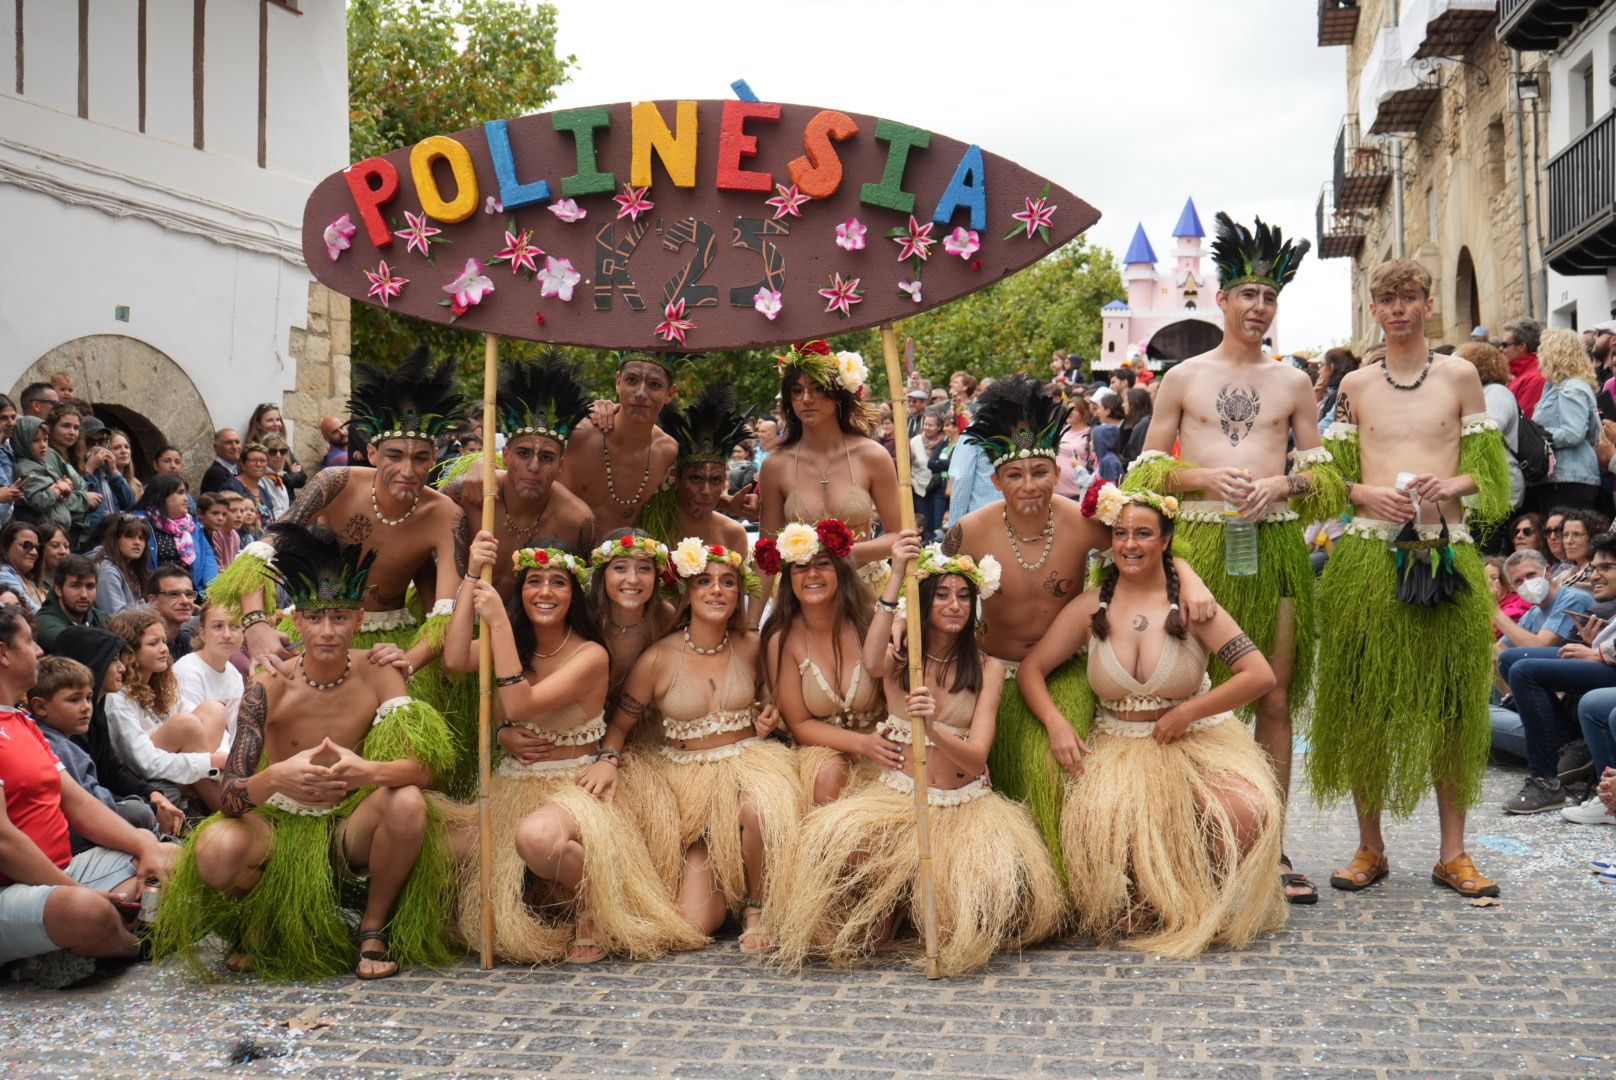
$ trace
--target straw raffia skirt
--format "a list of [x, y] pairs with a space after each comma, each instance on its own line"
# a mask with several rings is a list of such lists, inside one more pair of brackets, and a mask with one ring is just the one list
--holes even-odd
[[[804, 822], [801, 853], [778, 915], [778, 963], [796, 969], [811, 959], [823, 958], [840, 967], [869, 962], [898, 916], [905, 916], [916, 929], [924, 926], [923, 903], [916, 884], [918, 861], [913, 785], [908, 776], [882, 769], [881, 780], [815, 810]], [[1064, 893], [1045, 845], [1027, 808], [993, 791], [981, 777], [961, 789], [930, 789], [928, 814], [939, 934], [939, 967], [945, 975], [961, 975], [980, 968], [996, 953], [1047, 939], [1059, 929], [1065, 912]]]
[[802, 812], [806, 813], [814, 808], [815, 787], [822, 770], [844, 763], [848, 770], [848, 780], [841, 797], [853, 794], [877, 778], [882, 772], [882, 767], [863, 755], [850, 755], [826, 746], [814, 745], [797, 745], [795, 752], [804, 799]]
[[[1244, 947], [1257, 936], [1285, 924], [1286, 906], [1278, 875], [1284, 812], [1270, 765], [1239, 719], [1230, 712], [1195, 724], [1187, 734], [1163, 746], [1150, 737], [1154, 724], [1099, 719], [1081, 777], [1067, 782], [1061, 825], [1061, 840], [1077, 928], [1083, 934], [1104, 940], [1121, 937], [1125, 946], [1172, 957], [1192, 957], [1212, 946]], [[1241, 853], [1218, 793], [1232, 786], [1246, 794], [1261, 823], [1260, 835], [1246, 852]], [[1119, 723], [1144, 737], [1113, 734], [1108, 729]]]

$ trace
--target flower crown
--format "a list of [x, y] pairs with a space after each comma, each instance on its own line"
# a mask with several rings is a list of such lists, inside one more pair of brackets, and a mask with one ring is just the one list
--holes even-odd
[[699, 537], [686, 537], [671, 552], [671, 562], [680, 579], [692, 578], [704, 572], [709, 564], [715, 562], [733, 567], [742, 575], [746, 593], [750, 596], [761, 596], [761, 583], [756, 572], [741, 551], [718, 545], [706, 545]]
[[998, 591], [1001, 575], [1001, 564], [993, 555], [984, 555], [979, 562], [966, 553], [951, 557], [944, 555], [940, 544], [934, 543], [923, 548], [916, 565], [917, 575], [921, 578], [954, 574], [964, 577], [973, 583], [980, 599], [987, 599]]
[[787, 525], [776, 538], [761, 538], [754, 547], [754, 561], [759, 569], [772, 576], [780, 574], [782, 561], [798, 565], [808, 565], [822, 551], [839, 558], [847, 558], [852, 552], [853, 534], [845, 523], [837, 519], [823, 519], [812, 526], [795, 522]]
[[1096, 514], [1105, 525], [1116, 526], [1125, 507], [1130, 504], [1150, 506], [1170, 520], [1176, 517], [1179, 504], [1175, 497], [1148, 491], [1126, 492], [1113, 484], [1104, 488], [1099, 494], [1096, 501]]
[[860, 354], [846, 351], [834, 354], [824, 339], [816, 339], [793, 345], [790, 351], [777, 357], [777, 372], [782, 376], [792, 367], [800, 369], [824, 389], [832, 390], [839, 388], [856, 395], [864, 388], [868, 377], [868, 369]]
[[587, 593], [590, 586], [589, 568], [582, 559], [560, 549], [554, 548], [527, 548], [516, 551], [512, 557], [513, 567], [519, 572], [525, 569], [543, 569], [559, 566], [570, 572], [583, 591]]
[[625, 557], [653, 561], [660, 572], [668, 567], [670, 554], [666, 545], [650, 537], [629, 534], [615, 540], [602, 542], [592, 553], [589, 566], [596, 568], [604, 566], [616, 559]]

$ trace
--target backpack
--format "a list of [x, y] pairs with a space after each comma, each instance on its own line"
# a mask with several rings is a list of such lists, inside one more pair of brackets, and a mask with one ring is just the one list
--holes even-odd
[[1551, 436], [1547, 429], [1525, 414], [1517, 402], [1517, 448], [1509, 452], [1520, 470], [1526, 484], [1530, 486], [1546, 481], [1552, 474], [1554, 463]]

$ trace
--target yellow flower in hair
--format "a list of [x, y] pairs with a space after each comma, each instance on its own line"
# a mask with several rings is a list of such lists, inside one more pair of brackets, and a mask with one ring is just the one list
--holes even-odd
[[782, 561], [803, 565], [811, 563], [818, 552], [820, 545], [819, 535], [813, 527], [802, 523], [790, 523], [777, 536], [777, 546]]

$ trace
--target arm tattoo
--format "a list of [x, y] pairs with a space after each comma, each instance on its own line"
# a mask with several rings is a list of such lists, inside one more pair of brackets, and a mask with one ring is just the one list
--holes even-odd
[[950, 557], [956, 556], [961, 552], [963, 544], [963, 528], [961, 524], [956, 523], [945, 532], [942, 546], [944, 555]]
[[248, 793], [247, 782], [256, 770], [264, 748], [267, 717], [267, 692], [262, 684], [254, 682], [245, 691], [239, 711], [238, 730], [226, 765], [220, 799], [220, 808], [229, 816], [241, 816], [252, 810], [256, 804]]
[[1224, 664], [1232, 669], [1237, 662], [1246, 656], [1258, 650], [1248, 635], [1242, 633], [1233, 638], [1217, 651], [1217, 656]]
[[592, 514], [582, 522], [579, 529], [577, 555], [588, 557], [597, 545], [599, 536], [599, 528], [596, 520]]
[[452, 531], [454, 565], [457, 576], [464, 576], [468, 565], [470, 524], [465, 514], [457, 509], [457, 519]]
[[647, 706], [625, 690], [621, 696], [618, 707], [624, 714], [632, 718], [636, 723], [643, 718]]
[[1345, 423], [1356, 423], [1356, 419], [1351, 402], [1345, 390], [1341, 388], [1338, 392], [1336, 406], [1335, 421]]
[[322, 469], [306, 486], [301, 494], [282, 519], [306, 527], [314, 524], [323, 510], [334, 501], [346, 485], [350, 470], [345, 467]]
[[1311, 475], [1301, 473], [1293, 473], [1287, 476], [1287, 497], [1298, 498], [1308, 494], [1312, 489]]

